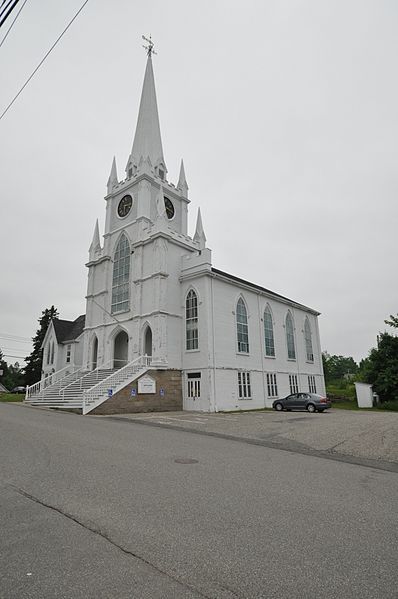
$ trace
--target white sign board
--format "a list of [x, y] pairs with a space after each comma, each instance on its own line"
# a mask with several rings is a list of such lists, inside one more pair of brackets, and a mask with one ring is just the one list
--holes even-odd
[[152, 377], [148, 376], [144, 376], [138, 380], [138, 393], [141, 394], [152, 394], [156, 393], [156, 382]]

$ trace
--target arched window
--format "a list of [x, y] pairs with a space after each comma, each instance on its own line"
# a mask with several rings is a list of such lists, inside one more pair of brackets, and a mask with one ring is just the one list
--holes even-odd
[[51, 364], [55, 363], [54, 362], [54, 340], [51, 345]]
[[113, 269], [112, 292], [111, 312], [114, 313], [130, 309], [129, 308], [129, 290], [130, 268], [130, 246], [127, 237], [123, 234], [120, 238], [115, 250]]
[[289, 311], [286, 318], [286, 335], [288, 354], [288, 359], [296, 359], [295, 345], [294, 336], [294, 330], [292, 317]]
[[264, 326], [265, 348], [265, 355], [273, 357], [275, 354], [274, 338], [273, 325], [272, 315], [269, 306], [266, 306], [264, 313]]
[[188, 294], [186, 298], [186, 350], [193, 350], [198, 349], [198, 305], [197, 296], [195, 292], [191, 289]]
[[247, 312], [245, 304], [242, 298], [240, 298], [237, 303], [236, 315], [237, 333], [238, 348], [238, 352], [249, 353], [249, 346], [248, 327]]
[[51, 343], [50, 341], [47, 347], [47, 365], [50, 364], [51, 347]]
[[313, 354], [312, 337], [310, 324], [308, 318], [309, 317], [306, 317], [304, 327], [304, 336], [305, 340], [306, 352], [307, 361], [312, 362], [313, 362], [314, 359]]

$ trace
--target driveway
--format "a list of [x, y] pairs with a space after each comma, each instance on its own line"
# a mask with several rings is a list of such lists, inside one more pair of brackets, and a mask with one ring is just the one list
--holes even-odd
[[332, 409], [320, 414], [309, 414], [305, 412], [253, 412], [208, 414], [183, 412], [121, 415], [109, 418], [127, 420], [151, 426], [161, 426], [174, 429], [183, 429], [206, 435], [245, 440], [257, 444], [302, 453], [337, 459], [397, 471], [398, 467], [398, 413], [385, 413]]

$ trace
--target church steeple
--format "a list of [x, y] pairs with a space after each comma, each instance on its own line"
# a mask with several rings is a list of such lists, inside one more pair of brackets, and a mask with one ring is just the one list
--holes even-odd
[[149, 160], [150, 165], [154, 168], [156, 175], [163, 179], [165, 178], [167, 171], [163, 154], [157, 103], [155, 86], [151, 55], [154, 51], [148, 52], [147, 62], [135, 134], [131, 153], [127, 163], [126, 172], [127, 176], [130, 177], [137, 172], [141, 163]]

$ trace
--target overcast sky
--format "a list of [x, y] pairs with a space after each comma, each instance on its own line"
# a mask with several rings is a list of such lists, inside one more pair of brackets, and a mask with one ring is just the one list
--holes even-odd
[[[73, 25], [0, 123], [1, 209], [0, 346], [5, 354], [23, 356], [31, 352], [31, 345], [3, 339], [5, 334], [29, 338], [34, 335], [42, 309], [54, 303], [63, 319], [74, 319], [85, 311], [88, 250], [97, 216], [102, 234], [105, 220], [104, 197], [112, 159], [116, 155], [119, 178], [124, 178], [124, 169], [132, 145], [146, 60], [141, 34], [152, 35], [158, 55], [153, 59], [164, 152], [170, 181], [177, 183], [180, 160], [183, 156], [190, 193], [190, 234], [200, 205], [209, 248], [213, 249], [213, 266], [266, 287], [320, 311], [321, 346], [331, 354], [351, 355], [357, 360], [366, 356], [389, 314], [398, 311], [397, 242], [398, 220], [398, 77], [398, 3], [394, 0], [265, 0], [159, 1], [146, 2], [90, 0]], [[0, 50], [0, 114], [82, 4], [82, 0], [29, 0]]]

